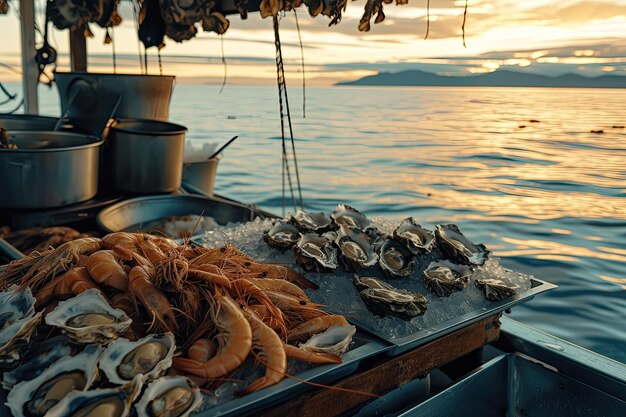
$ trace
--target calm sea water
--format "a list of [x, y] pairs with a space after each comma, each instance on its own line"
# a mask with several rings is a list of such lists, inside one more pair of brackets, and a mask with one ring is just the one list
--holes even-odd
[[[437, 223], [456, 222], [470, 239], [485, 243], [507, 266], [559, 285], [558, 289], [514, 309], [511, 317], [626, 363], [626, 129], [617, 127], [626, 125], [626, 90], [463, 88], [379, 88], [345, 87], [311, 88], [307, 90], [307, 118], [302, 118], [301, 93], [295, 85], [289, 90], [305, 208], [330, 212], [338, 202], [351, 204], [369, 215], [382, 215], [400, 220], [411, 215], [428, 228]], [[241, 136], [227, 151], [219, 167], [216, 192], [281, 213], [282, 199], [280, 123], [276, 88], [227, 86], [220, 96], [218, 86], [177, 85], [173, 99], [171, 120], [189, 127], [189, 139], [224, 142], [233, 135]], [[55, 91], [43, 93], [43, 113], [59, 115]], [[593, 134], [590, 130], [603, 130], [604, 134]]]

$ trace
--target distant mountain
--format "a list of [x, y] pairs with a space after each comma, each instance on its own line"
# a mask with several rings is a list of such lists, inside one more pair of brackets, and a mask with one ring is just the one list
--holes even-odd
[[335, 85], [361, 85], [384, 86], [485, 86], [508, 87], [557, 87], [580, 88], [626, 88], [626, 76], [602, 76], [591, 78], [570, 73], [555, 77], [504, 70], [500, 70], [484, 74], [468, 76], [443, 76], [418, 70], [408, 70], [396, 73], [390, 73], [384, 72], [352, 81], [339, 82]]

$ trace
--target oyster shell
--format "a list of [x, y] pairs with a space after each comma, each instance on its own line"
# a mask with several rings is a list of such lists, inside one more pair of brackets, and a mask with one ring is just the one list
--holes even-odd
[[338, 233], [338, 238], [334, 241], [339, 249], [339, 261], [345, 271], [352, 272], [357, 272], [365, 268], [375, 265], [378, 260], [378, 256], [374, 251], [367, 237], [367, 235], [358, 229], [350, 229], [345, 226], [341, 226]]
[[435, 235], [440, 248], [450, 259], [459, 263], [469, 265], [483, 265], [487, 259], [490, 252], [483, 244], [474, 244], [462, 234], [457, 226], [453, 224], [436, 225]]
[[517, 285], [508, 284], [501, 280], [495, 279], [477, 279], [474, 284], [484, 293], [486, 298], [491, 301], [498, 301], [512, 296], [521, 288]]
[[271, 229], [264, 234], [263, 239], [269, 246], [280, 249], [287, 249], [292, 247], [297, 243], [301, 236], [299, 230], [292, 224], [282, 221], [276, 221]]
[[32, 295], [30, 288], [27, 287], [22, 290], [19, 290], [17, 285], [13, 285], [6, 290], [0, 293], [0, 330], [3, 329], [15, 321], [25, 317], [34, 315], [35, 298]]
[[10, 372], [4, 373], [3, 380], [3, 388], [9, 390], [15, 385], [23, 381], [29, 381], [42, 373], [45, 369], [58, 360], [70, 355], [71, 351], [68, 338], [62, 334], [49, 339], [42, 343], [32, 344], [28, 354], [29, 359]]
[[326, 331], [314, 335], [303, 344], [299, 346], [301, 350], [326, 353], [336, 355], [341, 355], [347, 351], [354, 335], [356, 332], [356, 327], [351, 325], [345, 325], [343, 326], [335, 326], [329, 327]]
[[66, 357], [55, 362], [37, 377], [29, 381], [22, 382], [14, 386], [7, 398], [7, 404], [15, 417], [36, 417], [43, 416], [69, 393], [75, 390], [82, 391], [87, 390], [97, 378], [98, 374], [97, 363], [103, 351], [102, 347], [98, 345], [88, 345], [83, 352], [71, 357]]
[[172, 360], [176, 346], [174, 337], [172, 333], [166, 333], [161, 335], [152, 334], [133, 342], [123, 338], [117, 339], [107, 347], [100, 361], [100, 367], [111, 383], [122, 384], [130, 382], [137, 375], [143, 375], [144, 380], [154, 379], [162, 375], [172, 364]]
[[293, 223], [303, 230], [307, 232], [315, 232], [320, 233], [330, 228], [332, 223], [332, 219], [321, 212], [317, 213], [306, 212], [298, 209], [295, 216], [290, 216], [289, 221]]
[[435, 236], [433, 232], [424, 228], [417, 224], [413, 218], [410, 217], [403, 220], [397, 228], [393, 231], [392, 237], [407, 246], [407, 247], [413, 254], [424, 253], [430, 253], [435, 245]]
[[29, 288], [18, 290], [17, 286], [13, 285], [8, 289], [0, 294], [0, 367], [7, 368], [15, 366], [21, 359], [24, 346], [27, 345], [41, 318], [42, 313], [35, 313], [34, 306], [35, 300]]
[[45, 317], [46, 324], [57, 327], [75, 341], [81, 343], [96, 343], [107, 344], [121, 335], [130, 325], [132, 321], [122, 310], [112, 308], [97, 289], [90, 289], [66, 301], [60, 302], [56, 308]]
[[412, 274], [416, 267], [416, 263], [414, 256], [408, 248], [401, 243], [393, 240], [387, 240], [380, 246], [379, 255], [379, 265], [387, 277], [392, 278], [397, 278], [406, 277]]
[[327, 238], [311, 233], [304, 234], [293, 248], [295, 255], [296, 263], [306, 271], [327, 272], [338, 268], [337, 257], [337, 250], [332, 246], [330, 241]]
[[427, 308], [428, 300], [421, 294], [400, 289], [392, 288], [367, 288], [359, 293], [369, 310], [373, 313], [380, 316], [395, 316], [407, 321], [414, 317], [424, 314]]
[[154, 380], [148, 385], [141, 398], [135, 407], [138, 417], [170, 416], [171, 417], [184, 417], [188, 416], [202, 404], [202, 395], [199, 390], [191, 380], [185, 377], [179, 376], [174, 377], [164, 377]]
[[364, 231], [374, 227], [369, 219], [356, 209], [348, 205], [343, 204], [339, 204], [335, 210], [331, 213], [330, 217], [337, 227], [342, 226], [346, 226], [349, 228], [357, 228]]
[[470, 277], [473, 272], [470, 267], [463, 265], [459, 265], [443, 260], [445, 261], [431, 262], [423, 273], [425, 286], [431, 291], [441, 297], [448, 297], [452, 292], [462, 290], [467, 286]]
[[115, 388], [103, 389], [99, 389], [88, 391], [74, 391], [67, 396], [48, 412], [45, 417], [125, 417], [129, 415], [132, 404], [139, 394], [143, 383], [142, 376], [137, 376], [132, 382], [126, 385]]

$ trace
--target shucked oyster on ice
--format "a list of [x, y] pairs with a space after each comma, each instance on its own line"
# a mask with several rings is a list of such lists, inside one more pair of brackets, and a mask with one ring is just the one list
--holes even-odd
[[462, 290], [466, 287], [473, 272], [470, 267], [463, 265], [458, 265], [445, 260], [430, 263], [424, 273], [424, 282], [426, 287], [431, 291], [441, 297], [448, 297], [452, 292]]
[[176, 377], [164, 377], [154, 380], [148, 385], [141, 398], [137, 403], [135, 407], [138, 417], [153, 417], [157, 416], [182, 417], [187, 417], [202, 404], [202, 395], [199, 390], [192, 381], [185, 377], [178, 376]]
[[114, 388], [90, 390], [91, 391], [75, 391], [69, 394], [48, 412], [45, 417], [125, 417], [129, 415], [132, 404], [139, 394], [143, 383], [142, 377], [139, 374], [133, 381], [123, 386]]
[[417, 224], [413, 218], [410, 217], [403, 220], [400, 224], [394, 231], [392, 235], [394, 239], [399, 241], [406, 245], [409, 250], [414, 254], [431, 252], [435, 244], [435, 236], [433, 232], [424, 228]]
[[475, 282], [476, 286], [484, 293], [486, 298], [491, 301], [498, 301], [512, 296], [521, 288], [517, 285], [508, 284], [501, 280], [495, 279], [477, 279]]
[[365, 233], [358, 229], [350, 229], [345, 226], [341, 226], [338, 233], [335, 243], [339, 249], [339, 261], [345, 271], [352, 272], [357, 272], [365, 268], [375, 265], [378, 260], [378, 256], [374, 251]]
[[372, 223], [367, 217], [351, 206], [343, 204], [339, 204], [336, 209], [332, 212], [330, 216], [332, 220], [337, 226], [346, 226], [349, 228], [357, 228], [361, 230], [366, 231], [373, 227]]
[[98, 374], [97, 363], [104, 348], [98, 345], [88, 345], [82, 353], [61, 359], [54, 363], [37, 377], [29, 381], [22, 382], [14, 386], [7, 398], [7, 404], [15, 417], [39, 417], [43, 416], [69, 393], [75, 390], [82, 391], [87, 390], [97, 378]]
[[59, 303], [57, 307], [45, 317], [46, 324], [60, 328], [62, 332], [75, 341], [81, 343], [96, 343], [107, 344], [121, 335], [130, 325], [132, 321], [122, 310], [112, 308], [97, 289], [90, 289], [68, 300]]
[[427, 308], [428, 300], [422, 294], [401, 289], [398, 289], [384, 282], [372, 277], [363, 277], [355, 276], [353, 281], [357, 289], [361, 289], [359, 294], [370, 311], [375, 314], [381, 316], [395, 316], [405, 320], [409, 320], [414, 317], [424, 314]]
[[380, 246], [379, 255], [379, 265], [387, 277], [392, 278], [399, 278], [406, 277], [412, 274], [416, 267], [416, 262], [414, 256], [406, 246], [399, 242], [392, 240], [387, 240]]
[[482, 265], [487, 259], [490, 252], [483, 244], [474, 244], [462, 234], [457, 226], [452, 223], [447, 225], [436, 225], [435, 235], [439, 246], [446, 255], [452, 260], [462, 264], [475, 266]]
[[108, 346], [100, 361], [100, 366], [111, 383], [122, 384], [130, 382], [137, 375], [143, 375], [145, 380], [156, 378], [162, 375], [172, 364], [172, 360], [176, 346], [174, 337], [172, 333], [167, 333], [160, 335], [152, 334], [133, 342], [121, 337]]
[[331, 218], [327, 216], [322, 212], [318, 213], [314, 213], [298, 210], [295, 215], [289, 216], [288, 220], [303, 230], [309, 232], [315, 232], [320, 233], [330, 228], [332, 222]]
[[280, 249], [286, 249], [290, 248], [297, 243], [301, 236], [299, 230], [292, 224], [280, 220], [275, 222], [272, 228], [264, 234], [263, 238], [269, 246]]
[[314, 335], [303, 344], [299, 346], [301, 350], [332, 354], [337, 356], [345, 353], [348, 349], [353, 337], [356, 332], [356, 327], [351, 325], [345, 325], [343, 326], [332, 326], [325, 331]]
[[323, 272], [332, 271], [338, 267], [337, 258], [337, 252], [328, 239], [324, 237], [311, 233], [304, 234], [293, 248], [295, 255], [296, 263], [306, 271]]

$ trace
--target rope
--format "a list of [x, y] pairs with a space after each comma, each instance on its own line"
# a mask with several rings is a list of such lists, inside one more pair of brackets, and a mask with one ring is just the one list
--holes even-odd
[[287, 154], [285, 139], [284, 107], [283, 102], [283, 94], [285, 97], [285, 103], [291, 135], [291, 123], [289, 113], [289, 108], [286, 95], [286, 84], [284, 76], [284, 69], [281, 44], [279, 33], [279, 22], [277, 16], [273, 16], [273, 25], [275, 38], [277, 77], [277, 82], [279, 97], [279, 103], [281, 127], [282, 152], [283, 172], [283, 194], [282, 203], [283, 215], [284, 215], [286, 203], [285, 200], [285, 173], [289, 186], [294, 210], [297, 211], [297, 205], [293, 189]]
[[114, 26], [111, 26], [111, 37], [112, 43], [111, 41], [112, 47], [113, 69], [114, 74], [116, 74], [117, 65], [116, 64], [116, 54], [115, 41]]
[[160, 48], [157, 48], [157, 54], [158, 60], [159, 72], [162, 77], [163, 74], [162, 63], [162, 59], [160, 51]]
[[305, 75], [304, 52], [303, 45], [300, 28], [296, 9], [294, 7], [293, 11], [294, 11], [295, 20], [297, 31], [298, 36], [301, 55], [301, 60], [302, 82], [302, 95], [303, 99], [302, 108], [303, 118], [306, 118], [306, 85], [305, 81], [306, 79]]
[[465, 0], [465, 3], [463, 17], [462, 30], [462, 34], [463, 44], [464, 48], [467, 48], [466, 43], [466, 39], [465, 34], [466, 36], [465, 30], [466, 20], [468, 8], [468, 0]]
[[425, 40], [427, 39], [429, 34], [430, 20], [430, 0], [427, 0], [427, 14], [426, 31], [424, 39]]
[[222, 94], [224, 88], [226, 84], [227, 76], [227, 63], [225, 58], [224, 47], [224, 34], [220, 35], [221, 45], [221, 61], [223, 65], [224, 72], [223, 76], [223, 80], [218, 94]]

